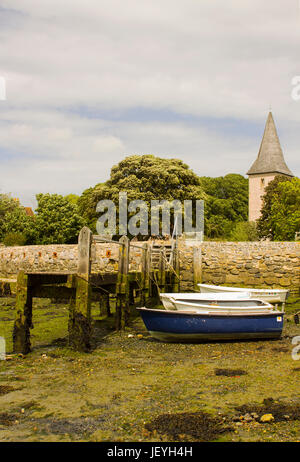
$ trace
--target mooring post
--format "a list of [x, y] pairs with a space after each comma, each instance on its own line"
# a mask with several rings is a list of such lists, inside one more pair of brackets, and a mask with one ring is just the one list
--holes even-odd
[[175, 247], [173, 256], [173, 267], [175, 274], [173, 274], [173, 292], [175, 293], [179, 293], [180, 289], [180, 266], [179, 251], [177, 247]]
[[152, 298], [153, 296], [154, 288], [154, 284], [153, 280], [155, 276], [154, 277], [153, 258], [153, 241], [150, 241], [149, 246], [149, 298]]
[[32, 328], [32, 296], [31, 289], [28, 285], [28, 276], [23, 271], [19, 271], [17, 279], [16, 298], [16, 313], [13, 331], [13, 351], [16, 353], [21, 353], [25, 354], [29, 353], [31, 349], [30, 338], [30, 328]]
[[144, 243], [142, 247], [143, 251], [142, 258], [141, 279], [141, 296], [140, 303], [144, 306], [146, 302], [149, 297], [150, 275], [150, 247], [149, 243]]
[[202, 279], [202, 254], [201, 247], [194, 247], [193, 250], [193, 273], [194, 289], [195, 291], [199, 291], [199, 289], [198, 284], [201, 283]]
[[166, 250], [164, 246], [161, 250], [160, 254], [159, 269], [159, 282], [160, 292], [165, 292], [166, 278]]
[[129, 240], [127, 236], [122, 236], [119, 241], [120, 242], [119, 251], [119, 265], [116, 288], [116, 329], [119, 330], [124, 329], [128, 325], [129, 319], [129, 280], [128, 276], [129, 270]]
[[70, 346], [79, 351], [89, 351], [91, 344], [91, 335], [92, 331], [91, 326], [91, 291], [90, 280], [92, 232], [89, 228], [84, 227], [79, 234], [78, 245], [78, 268], [76, 278], [76, 299], [75, 301], [71, 299], [70, 304], [69, 340]]

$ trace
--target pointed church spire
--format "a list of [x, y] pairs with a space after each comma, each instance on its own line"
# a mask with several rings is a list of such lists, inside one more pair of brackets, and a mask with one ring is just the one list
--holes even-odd
[[254, 163], [250, 169], [247, 174], [250, 175], [270, 173], [275, 173], [293, 176], [292, 172], [290, 170], [287, 166], [284, 158], [277, 132], [272, 113], [270, 110], [266, 124], [264, 133], [259, 152], [258, 156]]

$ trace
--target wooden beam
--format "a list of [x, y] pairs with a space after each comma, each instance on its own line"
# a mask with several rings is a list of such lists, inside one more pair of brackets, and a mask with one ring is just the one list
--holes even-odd
[[194, 286], [194, 290], [199, 291], [198, 283], [201, 283], [202, 279], [202, 252], [201, 247], [194, 247], [193, 250], [193, 274]]
[[76, 277], [76, 298], [75, 302], [71, 297], [70, 306], [69, 333], [69, 345], [77, 351], [81, 351], [88, 352], [91, 347], [91, 337], [92, 333], [91, 320], [91, 289], [90, 280], [92, 232], [89, 228], [84, 227], [79, 234], [78, 245], [78, 273]]
[[122, 236], [119, 241], [121, 245], [120, 244], [119, 251], [119, 262], [118, 277], [116, 287], [116, 293], [117, 297], [116, 302], [116, 329], [119, 330], [124, 329], [128, 325], [129, 319], [129, 279], [128, 275], [129, 271], [129, 240], [127, 236]]
[[83, 278], [88, 279], [90, 273], [91, 265], [91, 255], [92, 233], [88, 227], [84, 227], [80, 232], [78, 240], [78, 268], [77, 272], [78, 276], [85, 277]]

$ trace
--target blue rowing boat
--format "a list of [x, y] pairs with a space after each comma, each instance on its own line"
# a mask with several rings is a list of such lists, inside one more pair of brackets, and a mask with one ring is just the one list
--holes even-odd
[[197, 342], [214, 340], [255, 339], [267, 338], [272, 339], [280, 338], [282, 333], [284, 312], [278, 311], [263, 311], [259, 313], [223, 313], [209, 312], [205, 313], [182, 311], [177, 311], [141, 308], [137, 308], [141, 315], [145, 325], [151, 336], [159, 340], [169, 342]]

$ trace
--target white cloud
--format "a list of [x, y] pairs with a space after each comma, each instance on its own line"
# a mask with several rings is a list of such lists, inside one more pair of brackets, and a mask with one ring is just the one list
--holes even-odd
[[[256, 157], [268, 109], [271, 104], [290, 168], [299, 176], [300, 104], [291, 99], [291, 78], [300, 73], [299, 54], [300, 28], [298, 4], [295, 0], [275, 0], [266, 3], [256, 0], [236, 1], [186, 0], [182, 2], [150, 0], [67, 0], [63, 2], [56, 0], [2, 0], [0, 11], [0, 73], [7, 81], [7, 101], [0, 101], [0, 151], [1, 167], [0, 188], [18, 194], [28, 202], [36, 192], [49, 189], [53, 192], [81, 192], [84, 188], [106, 179], [112, 165], [127, 154], [150, 153], [181, 158], [200, 174], [217, 175], [231, 171], [244, 173]], [[130, 123], [128, 113], [137, 108], [156, 112], [156, 121], [136, 118]], [[227, 122], [235, 119], [257, 128], [255, 132], [239, 131], [239, 126], [226, 133]], [[179, 114], [172, 120], [165, 120], [164, 111]], [[87, 110], [100, 114], [98, 118], [85, 116]], [[199, 117], [198, 122], [191, 122], [191, 116]], [[108, 111], [116, 117], [107, 117]]]

